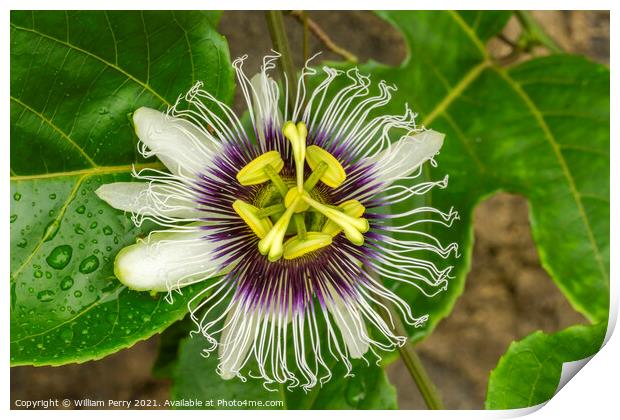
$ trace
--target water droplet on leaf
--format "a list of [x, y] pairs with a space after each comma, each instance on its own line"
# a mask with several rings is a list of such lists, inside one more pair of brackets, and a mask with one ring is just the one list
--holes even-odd
[[14, 214], [10, 216], [10, 222], [13, 223], [17, 220], [18, 215], [16, 214]]
[[69, 276], [67, 276], [63, 278], [60, 284], [61, 291], [62, 290], [67, 290], [71, 288], [73, 286], [74, 282], [73, 278]]
[[75, 209], [77, 210], [75, 210], [78, 214], [82, 214], [84, 213], [86, 209], [84, 205], [82, 205]]
[[60, 221], [54, 220], [47, 224], [44, 235], [45, 239], [45, 243], [51, 240], [55, 237], [59, 230], [60, 226]]
[[72, 341], [74, 333], [73, 332], [72, 328], [69, 327], [62, 330], [60, 334], [61, 339], [66, 343], [70, 343]]
[[70, 245], [60, 245], [53, 249], [46, 259], [49, 266], [58, 270], [62, 269], [67, 266], [71, 259], [73, 250]]
[[84, 274], [88, 274], [91, 273], [96, 270], [99, 266], [99, 260], [95, 255], [91, 255], [83, 260], [82, 261], [79, 266], [79, 271]]
[[21, 199], [22, 195], [20, 193], [16, 192], [13, 196], [13, 197], [15, 201], [19, 201]]
[[108, 236], [112, 234], [113, 232], [112, 228], [109, 226], [105, 226], [103, 229], [103, 233]]
[[49, 302], [53, 300], [55, 296], [55, 293], [51, 290], [46, 290], [39, 292], [37, 295], [37, 299], [42, 302]]

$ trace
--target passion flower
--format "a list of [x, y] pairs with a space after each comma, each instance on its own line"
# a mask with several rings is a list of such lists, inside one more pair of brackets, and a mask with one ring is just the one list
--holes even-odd
[[[308, 389], [331, 378], [328, 357], [342, 362], [351, 373], [351, 360], [403, 345], [407, 338], [396, 335], [384, 313], [386, 301], [398, 309], [405, 323], [419, 327], [427, 318], [426, 314], [415, 317], [407, 303], [383, 283], [406, 283], [430, 295], [446, 287], [451, 267], [441, 269], [415, 254], [433, 252], [445, 258], [457, 249], [455, 243], [443, 248], [437, 239], [418, 227], [426, 221], [450, 225], [458, 216], [452, 209], [446, 214], [431, 207], [410, 208], [404, 213], [393, 213], [393, 206], [428, 192], [433, 187], [447, 187], [447, 177], [439, 181], [419, 179], [424, 163], [432, 160], [443, 144], [443, 134], [416, 126], [414, 113], [407, 108], [402, 116], [377, 115], [380, 108], [389, 102], [394, 87], [378, 82], [376, 95], [371, 94], [371, 80], [354, 69], [347, 72], [324, 67], [325, 77], [312, 92], [307, 92], [305, 80], [318, 72], [306, 66], [297, 82], [296, 104], [288, 104], [278, 85], [268, 75], [277, 56], [266, 57], [261, 72], [249, 80], [242, 71], [243, 57], [233, 63], [248, 109], [251, 128], [247, 130], [232, 110], [197, 84], [165, 113], [142, 107], [132, 114], [141, 153], [146, 157], [157, 156], [170, 172], [147, 168], [133, 174], [139, 182], [121, 182], [101, 186], [96, 194], [115, 208], [131, 212], [136, 225], [148, 218], [164, 227], [118, 253], [114, 268], [118, 279], [133, 290], [175, 292], [188, 285], [204, 281], [204, 289], [193, 297], [189, 307], [198, 331], [209, 341], [205, 356], [218, 348], [218, 372], [224, 380], [249, 374], [263, 379], [266, 385], [276, 382]], [[335, 91], [336, 80], [345, 78], [347, 85]]]

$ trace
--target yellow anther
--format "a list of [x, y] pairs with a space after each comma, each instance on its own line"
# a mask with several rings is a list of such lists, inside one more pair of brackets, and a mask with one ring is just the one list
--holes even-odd
[[304, 163], [306, 156], [306, 148], [307, 128], [304, 122], [300, 122], [296, 125], [291, 121], [284, 123], [283, 130], [283, 134], [291, 143], [295, 162], [297, 187], [299, 191], [303, 191], [303, 181]]
[[335, 157], [325, 150], [315, 145], [307, 147], [306, 154], [306, 160], [311, 169], [315, 170], [320, 163], [323, 162], [327, 165], [327, 169], [320, 179], [325, 184], [332, 188], [336, 188], [344, 182], [346, 178], [346, 174], [344, 169]]
[[271, 180], [265, 170], [268, 165], [278, 174], [284, 166], [284, 163], [278, 151], [271, 151], [263, 154], [253, 160], [246, 165], [237, 173], [236, 177], [240, 184], [248, 186], [249, 185], [253, 185], [260, 184], [269, 180]]
[[283, 254], [283, 240], [285, 235], [296, 205], [301, 200], [298, 196], [289, 208], [288, 207], [282, 216], [278, 220], [268, 233], [259, 241], [258, 246], [259, 252], [264, 255], [268, 255], [269, 261], [274, 262], [280, 259]]
[[369, 230], [369, 225], [367, 220], [363, 218], [350, 216], [343, 212], [320, 203], [312, 198], [308, 195], [302, 195], [302, 199], [318, 211], [338, 225], [343, 230], [345, 235], [349, 241], [358, 246], [363, 244], [364, 240], [363, 234]]
[[[338, 206], [343, 212], [349, 216], [357, 218], [361, 217], [365, 213], [365, 208], [359, 201], [355, 200], [349, 200]], [[333, 237], [340, 233], [343, 229], [341, 227], [331, 220], [327, 220], [325, 224], [322, 229], [322, 232], [329, 234]]]
[[297, 200], [299, 198], [304, 194], [308, 195], [305, 191], [301, 193], [295, 188], [291, 188], [287, 193], [284, 200], [284, 204], [287, 208], [292, 206], [293, 202], [297, 201], [294, 209], [295, 213], [300, 213], [305, 211], [309, 208], [309, 204], [302, 200]]
[[261, 218], [257, 216], [260, 209], [252, 205], [241, 200], [236, 200], [233, 204], [233, 208], [235, 211], [259, 238], [264, 238], [273, 227], [271, 220], [268, 218]]
[[319, 232], [307, 232], [305, 240], [300, 239], [298, 235], [295, 236], [287, 240], [284, 244], [284, 259], [294, 259], [332, 244], [332, 239], [331, 235]]

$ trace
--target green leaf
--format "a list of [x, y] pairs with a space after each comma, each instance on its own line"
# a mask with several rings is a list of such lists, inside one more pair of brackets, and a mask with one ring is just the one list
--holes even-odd
[[126, 289], [113, 275], [113, 259], [119, 250], [150, 230], [152, 225], [135, 228], [129, 218], [98, 199], [93, 193], [101, 184], [130, 180], [131, 165], [161, 167], [158, 162], [145, 162], [138, 156], [135, 136], [127, 115], [142, 105], [163, 110], [201, 78], [213, 96], [228, 103], [232, 98], [233, 82], [226, 41], [213, 29], [220, 15], [213, 13], [188, 12], [12, 11], [11, 17], [11, 364], [55, 365], [97, 359], [149, 337], [184, 316], [195, 289], [185, 289], [183, 296], [175, 296], [173, 306], [166, 303], [163, 295], [152, 296]]
[[[182, 341], [179, 352], [179, 358], [172, 370], [173, 386], [171, 392], [171, 398], [176, 401], [180, 408], [197, 408], [186, 404], [191, 400], [204, 401], [200, 408], [211, 409], [258, 409], [275, 409], [279, 408], [298, 409], [397, 409], [396, 389], [390, 384], [384, 371], [371, 361], [369, 365], [362, 361], [353, 361], [353, 377], [344, 377], [345, 369], [342, 364], [332, 364], [332, 379], [321, 387], [317, 386], [307, 393], [300, 389], [291, 392], [280, 386], [271, 384], [275, 391], [269, 391], [264, 388], [262, 379], [254, 379], [250, 377], [244, 382], [237, 378], [225, 381], [220, 378], [215, 372], [218, 362], [216, 351], [206, 358], [201, 355], [203, 349], [210, 346], [201, 335], [195, 335]], [[248, 401], [245, 406], [228, 407], [217, 403], [221, 399], [228, 401]], [[213, 404], [205, 402], [212, 400]]]
[[585, 326], [573, 326], [555, 334], [548, 334], [538, 331], [517, 342], [513, 342], [506, 353], [501, 358], [497, 366], [491, 373], [485, 405], [487, 409], [507, 409], [528, 407], [540, 404], [552, 398], [559, 384], [563, 363], [584, 359], [596, 353], [601, 347], [606, 331], [607, 323], [600, 323], [595, 325]]
[[537, 58], [510, 68], [499, 67], [485, 48], [486, 41], [503, 26], [510, 14], [506, 12], [390, 11], [379, 14], [401, 31], [409, 49], [409, 55], [400, 67], [390, 67], [373, 62], [361, 66], [361, 71], [371, 74], [374, 81], [383, 79], [399, 87], [390, 104], [380, 111], [385, 114], [402, 114], [406, 102], [419, 114], [418, 123], [446, 134], [445, 144], [437, 158], [438, 168], [427, 168], [426, 175], [433, 179], [440, 179], [447, 174], [451, 177], [446, 190], [434, 190], [419, 202], [400, 203], [393, 211], [405, 211], [416, 205], [431, 205], [446, 212], [453, 206], [460, 214], [460, 220], [448, 228], [434, 224], [426, 230], [445, 244], [458, 242], [462, 258], [443, 259], [428, 255], [439, 267], [455, 265], [447, 290], [431, 298], [410, 286], [392, 285], [411, 305], [416, 314], [429, 313], [429, 321], [424, 328], [410, 330], [414, 340], [420, 339], [427, 335], [441, 319], [449, 314], [463, 287], [471, 262], [473, 237], [472, 218], [474, 208], [482, 200], [498, 191], [522, 194], [529, 199], [533, 234], [543, 265], [574, 308], [594, 322], [607, 319], [609, 287], [609, 69], [581, 57], [562, 55]]
[[188, 315], [182, 320], [174, 323], [161, 333], [159, 338], [158, 353], [157, 357], [152, 368], [153, 375], [158, 378], [170, 378], [178, 360], [181, 341], [189, 335], [194, 325]]

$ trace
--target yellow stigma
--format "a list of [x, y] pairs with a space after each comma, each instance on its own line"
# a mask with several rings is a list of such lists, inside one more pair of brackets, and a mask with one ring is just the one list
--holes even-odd
[[303, 190], [303, 181], [304, 163], [306, 156], [306, 152], [307, 128], [304, 122], [300, 122], [296, 125], [291, 121], [284, 124], [283, 131], [284, 136], [291, 142], [295, 162], [297, 187], [301, 193]]
[[297, 235], [287, 240], [284, 245], [284, 259], [294, 259], [302, 256], [308, 253], [315, 251], [331, 244], [332, 242], [332, 237], [331, 235], [319, 232], [306, 232], [306, 239], [302, 239]]
[[264, 238], [273, 226], [271, 220], [267, 217], [261, 218], [257, 215], [260, 209], [248, 203], [246, 203], [241, 200], [236, 200], [233, 204], [233, 208], [236, 212], [259, 238]]
[[269, 173], [265, 170], [269, 167], [271, 167], [275, 173], [279, 173], [284, 167], [284, 162], [277, 151], [271, 151], [263, 154], [253, 160], [246, 165], [237, 173], [236, 177], [240, 184], [247, 186], [260, 184], [270, 180]]
[[[271, 181], [272, 185], [263, 191], [257, 190], [256, 201], [262, 203], [262, 209], [241, 200], [234, 200], [233, 209], [256, 235], [259, 239], [258, 246], [259, 252], [267, 257], [269, 261], [275, 262], [283, 258], [287, 260], [298, 258], [330, 245], [336, 235], [342, 232], [351, 243], [360, 246], [364, 243], [364, 233], [369, 230], [368, 221], [362, 217], [366, 209], [358, 200], [349, 200], [336, 207], [323, 203], [323, 197], [330, 197], [321, 191], [312, 191], [319, 181], [331, 188], [338, 188], [346, 179], [346, 172], [338, 160], [326, 150], [316, 145], [307, 146], [308, 131], [304, 122], [295, 123], [290, 121], [284, 124], [282, 131], [284, 137], [290, 141], [294, 162], [295, 178], [293, 187], [289, 170], [280, 175], [285, 165], [280, 153], [276, 151], [269, 151], [259, 156], [247, 164], [235, 175], [241, 185], [252, 186]], [[304, 167], [307, 163], [312, 172], [304, 181]], [[305, 223], [309, 223], [312, 229], [321, 228], [320, 232], [308, 231]]]
[[321, 213], [326, 217], [335, 223], [344, 231], [345, 235], [349, 241], [356, 245], [361, 246], [364, 242], [363, 234], [369, 230], [369, 225], [366, 219], [359, 217], [352, 217], [341, 211], [322, 204], [306, 195], [302, 195], [302, 199], [306, 201], [309, 205]]
[[287, 208], [293, 205], [293, 201], [297, 203], [294, 210], [296, 214], [297, 213], [305, 212], [309, 207], [308, 203], [302, 200], [296, 200], [303, 195], [307, 195], [307, 192], [303, 191], [301, 194], [297, 188], [291, 188], [287, 193], [284, 200], [284, 204]]
[[268, 259], [273, 262], [279, 260], [283, 254], [283, 240], [285, 235], [296, 205], [299, 200], [300, 202], [300, 197], [297, 197], [293, 202], [291, 206], [287, 208], [283, 215], [278, 220], [268, 233], [259, 241], [258, 247], [261, 254], [268, 255]]
[[[338, 206], [345, 214], [352, 217], [357, 218], [361, 217], [365, 213], [365, 208], [359, 201], [355, 200], [348, 200]], [[333, 237], [339, 234], [342, 230], [342, 228], [332, 220], [327, 220], [321, 231], [324, 233], [329, 234]]]

